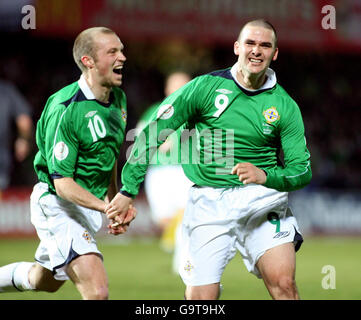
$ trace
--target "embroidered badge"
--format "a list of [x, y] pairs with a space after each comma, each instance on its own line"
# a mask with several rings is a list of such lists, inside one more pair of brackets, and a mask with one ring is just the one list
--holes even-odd
[[184, 270], [188, 272], [189, 274], [193, 268], [194, 270], [194, 267], [190, 262], [188, 259], [185, 265]]
[[54, 148], [54, 154], [57, 160], [61, 161], [65, 159], [66, 159], [69, 153], [69, 149], [67, 145], [63, 142], [61, 141], [56, 144]]
[[89, 243], [90, 243], [92, 239], [91, 236], [87, 230], [85, 230], [82, 236], [83, 236], [84, 239]]
[[263, 112], [263, 114], [267, 122], [267, 123], [271, 123], [280, 119], [280, 116], [276, 108], [277, 107], [272, 106]]
[[123, 109], [121, 109], [121, 116], [124, 122], [126, 122], [127, 118], [127, 112]]

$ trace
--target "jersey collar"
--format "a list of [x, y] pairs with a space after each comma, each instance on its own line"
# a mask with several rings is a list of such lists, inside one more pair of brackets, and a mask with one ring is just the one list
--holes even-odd
[[270, 68], [269, 67], [266, 71], [266, 74], [267, 78], [265, 83], [259, 89], [253, 90], [246, 88], [240, 84], [238, 80], [236, 75], [237, 73], [237, 63], [233, 65], [230, 71], [232, 76], [234, 80], [237, 84], [238, 86], [247, 91], [253, 93], [258, 93], [258, 91], [262, 91], [273, 88], [276, 84], [277, 82], [276, 73]]
[[86, 99], [91, 100], [95, 100], [95, 97], [93, 93], [87, 83], [83, 75], [82, 74], [79, 80], [78, 79], [78, 84], [80, 88], [84, 95], [85, 95]]
[[83, 75], [82, 74], [79, 80], [78, 79], [78, 84], [82, 92], [87, 100], [94, 100], [101, 105], [105, 107], [109, 107], [113, 102], [114, 98], [113, 91], [110, 92], [109, 101], [110, 102], [106, 103], [100, 101], [96, 99], [88, 84], [85, 79]]

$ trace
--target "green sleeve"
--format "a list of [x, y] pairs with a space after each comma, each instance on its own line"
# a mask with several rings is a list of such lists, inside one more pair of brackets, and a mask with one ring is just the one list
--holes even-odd
[[122, 170], [121, 180], [123, 186], [121, 190], [133, 195], [137, 195], [139, 191], [139, 187], [144, 178], [149, 163], [157, 149], [166, 139], [170, 135], [191, 118], [195, 116], [198, 112], [197, 108], [197, 104], [195, 100], [199, 79], [200, 78], [196, 78], [176, 91], [165, 99], [159, 106], [156, 113], [154, 113], [150, 121], [137, 136], [129, 157]]
[[286, 116], [280, 119], [281, 123], [280, 128], [280, 137], [281, 145], [284, 155], [284, 166], [279, 166], [272, 168], [268, 168], [264, 170], [267, 175], [265, 186], [271, 188], [281, 191], [293, 191], [302, 188], [308, 184], [312, 178], [312, 174], [310, 162], [310, 154], [307, 148], [302, 117], [299, 109], [296, 103], [292, 100], [287, 107], [288, 112]]
[[46, 129], [46, 136], [48, 141], [46, 153], [47, 155], [47, 162], [50, 175], [55, 174], [59, 174], [65, 177], [73, 177], [78, 153], [78, 143], [76, 138], [74, 125], [71, 113], [70, 107], [66, 108], [62, 108], [58, 107], [56, 116], [52, 116]]

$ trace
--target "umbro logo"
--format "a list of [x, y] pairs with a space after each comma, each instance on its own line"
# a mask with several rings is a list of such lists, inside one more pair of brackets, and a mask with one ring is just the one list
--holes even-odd
[[98, 112], [96, 111], [92, 111], [88, 112], [85, 116], [86, 118], [90, 118], [96, 114]]
[[233, 92], [234, 91], [231, 91], [227, 89], [217, 89], [216, 92], [219, 92], [225, 94], [229, 94]]
[[281, 231], [277, 233], [273, 238], [276, 238], [274, 239], [279, 238], [277, 239], [287, 237], [290, 233], [289, 231]]

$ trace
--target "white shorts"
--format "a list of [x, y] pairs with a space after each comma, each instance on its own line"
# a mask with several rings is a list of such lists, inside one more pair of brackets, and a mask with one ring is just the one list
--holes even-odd
[[185, 175], [181, 166], [182, 165], [160, 165], [156, 166], [150, 166], [146, 174], [145, 181], [145, 190], [148, 202], [151, 210], [152, 218], [158, 224], [163, 218], [172, 218], [177, 211], [184, 210], [187, 202], [189, 189], [193, 184]]
[[54, 278], [58, 280], [65, 280], [69, 279], [65, 271], [66, 266], [74, 259], [80, 255], [88, 253], [96, 253], [102, 256], [96, 245], [95, 234], [102, 226], [102, 217], [100, 212], [81, 207], [60, 198], [53, 194], [49, 193], [47, 184], [43, 183], [38, 183], [34, 187], [31, 197], [31, 221], [35, 228], [40, 239], [40, 243], [35, 254], [35, 260], [41, 265], [54, 273]]
[[260, 277], [256, 264], [259, 258], [270, 248], [289, 242], [294, 242], [297, 251], [303, 240], [298, 230], [297, 222], [288, 206], [288, 193], [279, 191], [254, 184], [227, 189], [223, 188], [199, 187], [195, 186], [191, 188], [189, 199], [183, 220], [182, 231], [182, 245], [179, 272], [185, 284], [191, 286], [197, 286], [220, 282], [225, 267], [239, 250], [248, 271]]

